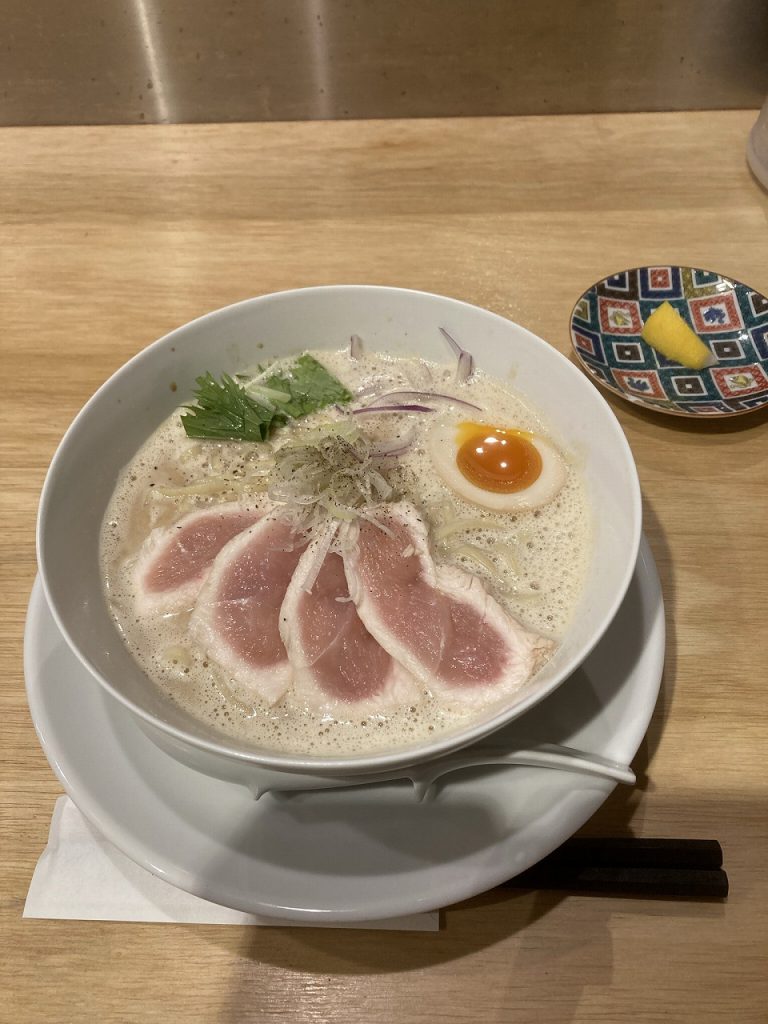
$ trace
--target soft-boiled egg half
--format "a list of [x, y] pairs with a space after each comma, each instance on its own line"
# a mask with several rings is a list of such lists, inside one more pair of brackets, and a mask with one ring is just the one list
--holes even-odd
[[466, 501], [493, 511], [514, 512], [539, 507], [551, 501], [561, 489], [567, 477], [567, 467], [561, 455], [549, 442], [526, 431], [467, 421], [451, 422], [437, 422], [427, 434], [427, 449], [437, 472], [447, 486]]

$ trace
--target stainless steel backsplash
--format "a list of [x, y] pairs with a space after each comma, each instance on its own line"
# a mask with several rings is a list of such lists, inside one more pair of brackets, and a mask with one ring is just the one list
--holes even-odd
[[1, 0], [0, 123], [8, 125], [287, 120], [298, 119], [451, 116], [760, 107], [768, 91], [768, 0], [399, 0], [20, 0]]

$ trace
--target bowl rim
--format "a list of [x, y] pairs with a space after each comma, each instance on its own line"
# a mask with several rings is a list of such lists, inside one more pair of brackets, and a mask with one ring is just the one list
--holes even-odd
[[[687, 411], [683, 408], [670, 408], [631, 394], [619, 387], [609, 383], [594, 373], [576, 346], [573, 335], [573, 324], [576, 308], [587, 295], [611, 277], [634, 271], [647, 270], [666, 267], [712, 274], [733, 285], [747, 289], [767, 299], [764, 293], [740, 280], [717, 271], [685, 264], [669, 263], [637, 265], [603, 276], [583, 291], [574, 303], [568, 318], [568, 332], [572, 351], [579, 363], [590, 379], [607, 391], [636, 406], [664, 415], [676, 416], [683, 419], [704, 420], [718, 420], [748, 415], [764, 408], [768, 401], [768, 395], [762, 404], [753, 408], [723, 412], [696, 413]], [[688, 371], [694, 373], [700, 371]]]
[[[395, 286], [357, 283], [353, 284], [329, 284], [287, 289], [246, 298], [205, 313], [176, 327], [140, 350], [110, 375], [79, 410], [62, 437], [49, 464], [41, 491], [36, 526], [36, 554], [43, 591], [55, 623], [71, 650], [104, 690], [150, 727], [176, 742], [210, 757], [240, 764], [297, 773], [360, 776], [425, 762], [470, 745], [523, 714], [558, 688], [588, 656], [602, 637], [621, 605], [635, 569], [642, 531], [642, 500], [637, 469], [631, 449], [616, 414], [601, 393], [593, 387], [577, 366], [554, 346], [519, 324], [490, 310], [450, 296]], [[70, 633], [53, 599], [47, 576], [45, 553], [45, 527], [48, 516], [56, 467], [72, 436], [106, 390], [138, 362], [150, 359], [154, 351], [190, 329], [242, 307], [259, 305], [282, 297], [304, 293], [363, 292], [372, 290], [435, 299], [462, 307], [523, 331], [539, 345], [545, 346], [552, 358], [560, 360], [578, 387], [587, 386], [595, 399], [601, 404], [613, 429], [614, 440], [629, 471], [633, 525], [626, 565], [619, 584], [601, 624], [543, 690], [530, 693], [511, 707], [501, 709], [489, 719], [426, 743], [368, 754], [333, 757], [244, 750], [233, 745], [228, 736], [216, 739], [190, 734], [174, 724], [163, 721], [119, 691], [89, 660]]]

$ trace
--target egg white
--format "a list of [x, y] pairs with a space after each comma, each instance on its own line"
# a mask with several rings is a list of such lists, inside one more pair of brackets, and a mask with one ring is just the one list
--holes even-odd
[[426, 440], [426, 448], [438, 475], [449, 488], [466, 501], [486, 509], [499, 512], [516, 512], [539, 508], [554, 499], [565, 483], [567, 476], [567, 467], [560, 453], [547, 441], [538, 437], [527, 438], [541, 456], [542, 464], [540, 476], [527, 488], [512, 493], [502, 493], [485, 490], [470, 482], [461, 472], [456, 461], [460, 445], [456, 438], [458, 423], [437, 422], [429, 431]]

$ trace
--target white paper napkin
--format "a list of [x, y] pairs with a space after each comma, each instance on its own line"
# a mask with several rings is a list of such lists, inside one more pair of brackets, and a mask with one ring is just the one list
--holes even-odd
[[106, 840], [94, 829], [68, 797], [62, 796], [57, 800], [52, 819], [48, 842], [35, 868], [22, 916], [29, 918], [225, 924], [268, 926], [330, 927], [420, 931], [437, 931], [439, 927], [439, 911], [370, 922], [333, 923], [288, 921], [254, 915], [223, 907], [176, 888], [137, 865]]

